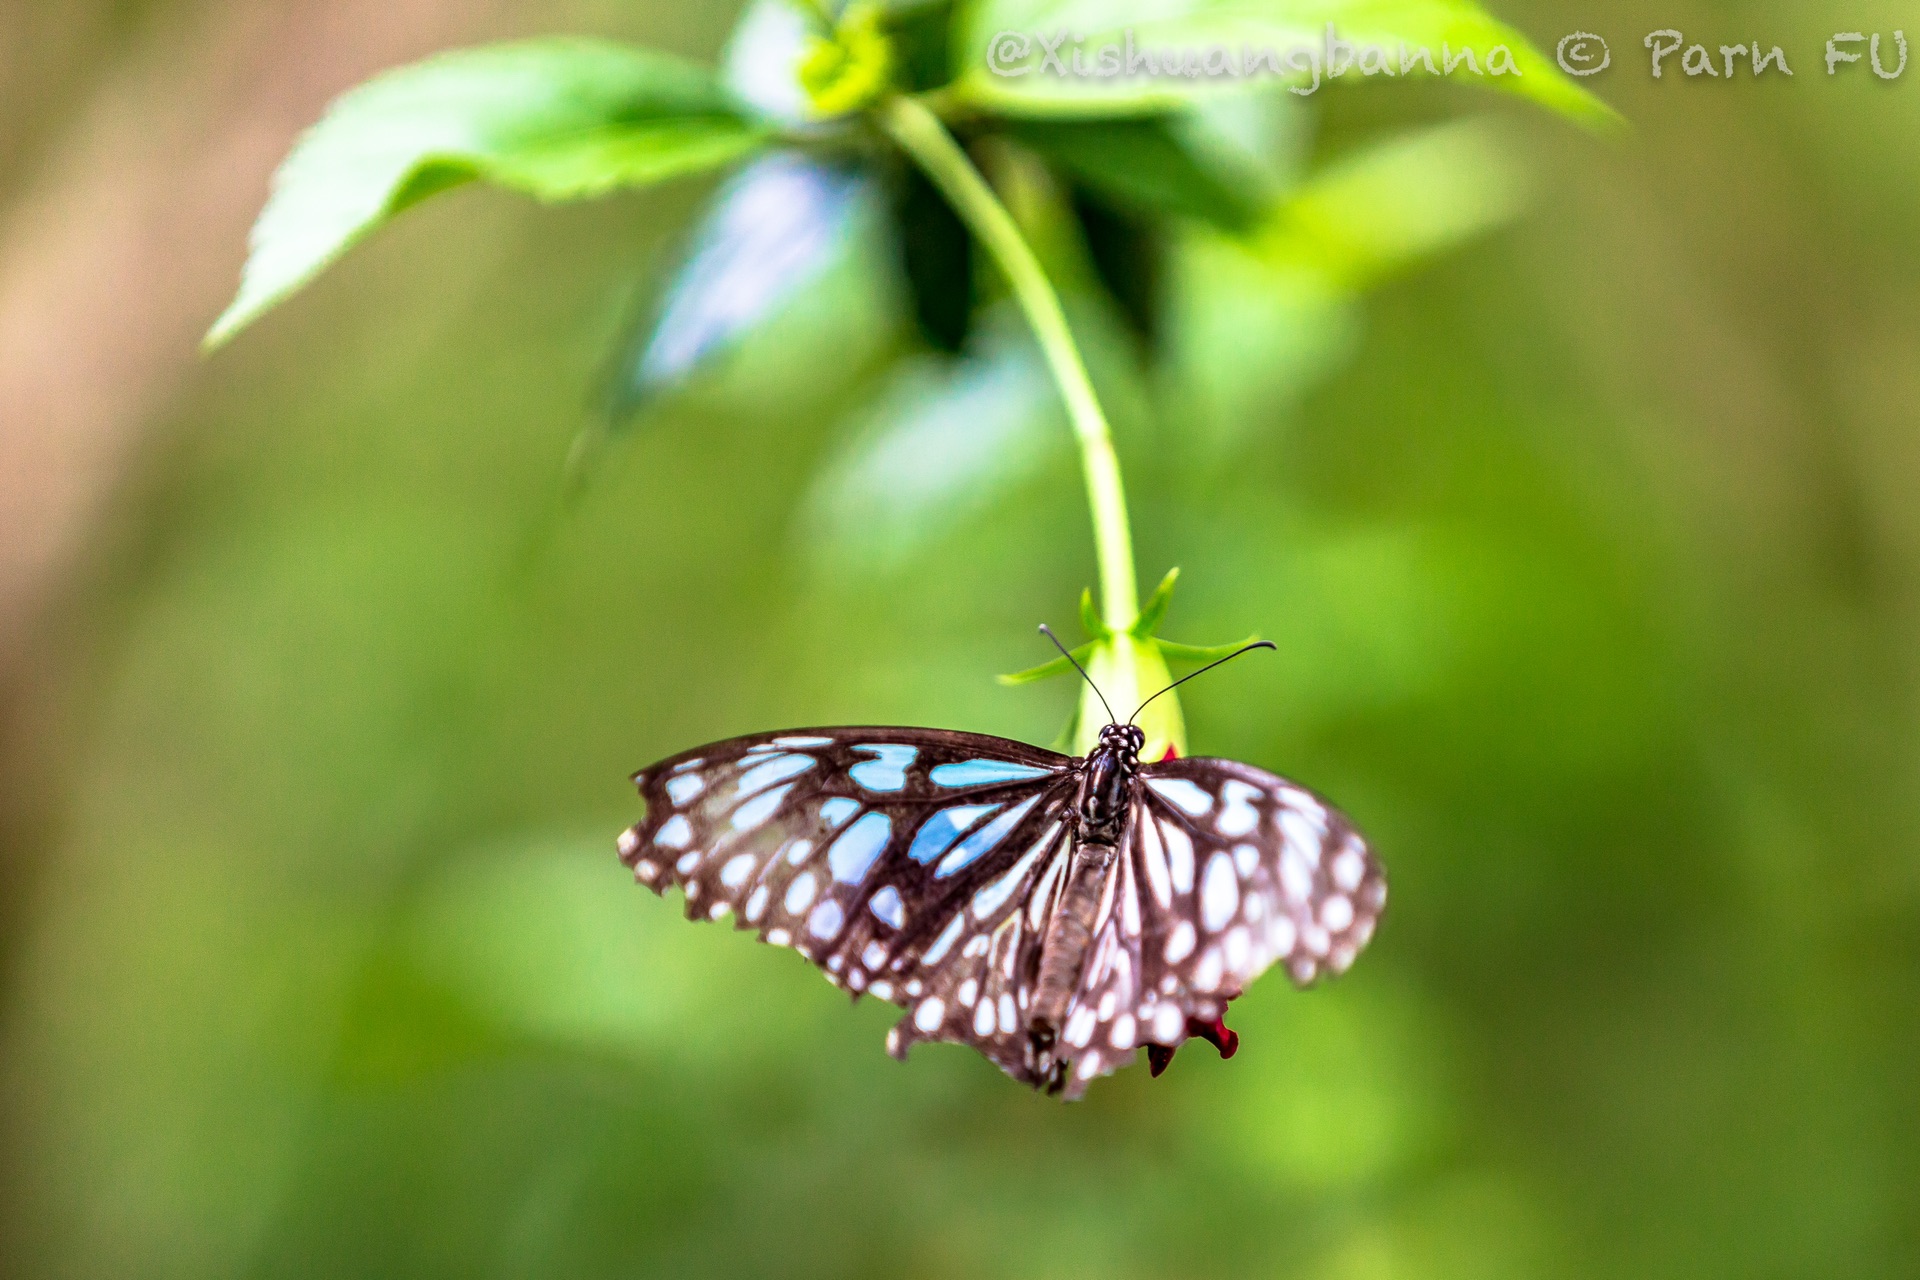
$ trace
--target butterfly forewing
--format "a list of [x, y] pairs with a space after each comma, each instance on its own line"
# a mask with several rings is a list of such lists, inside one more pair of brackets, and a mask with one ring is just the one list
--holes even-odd
[[[1077, 760], [1024, 744], [981, 735], [899, 728], [831, 728], [787, 731], [730, 740], [664, 760], [634, 777], [647, 803], [647, 817], [621, 837], [622, 860], [655, 892], [679, 885], [690, 918], [731, 919], [770, 943], [792, 946], [848, 990], [898, 1002], [911, 1011], [889, 1042], [897, 1053], [919, 1039], [962, 1039], [1020, 1075], [1020, 1037], [998, 1019], [1008, 997], [1018, 1015], [1021, 974], [1029, 972], [1040, 929], [1023, 920], [1033, 886], [1067, 844], [1065, 815], [1077, 785]], [[986, 990], [996, 1013], [991, 1027], [981, 1025], [976, 1007]]]

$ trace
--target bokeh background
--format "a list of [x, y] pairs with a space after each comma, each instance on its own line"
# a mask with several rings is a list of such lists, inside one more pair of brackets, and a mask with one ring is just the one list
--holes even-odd
[[[611, 841], [639, 812], [624, 775], [667, 752], [741, 731], [815, 722], [922, 722], [1051, 741], [1073, 704], [1066, 684], [1000, 689], [990, 676], [1038, 662], [1033, 623], [1066, 623], [1093, 564], [1074, 462], [1045, 406], [1014, 423], [990, 387], [942, 418], [951, 370], [923, 364], [880, 244], [864, 242], [716, 370], [647, 409], [566, 503], [560, 478], [615, 348], [713, 183], [695, 182], [558, 209], [475, 188], [421, 207], [209, 362], [193, 346], [230, 293], [272, 164], [331, 96], [376, 69], [455, 44], [552, 31], [600, 32], [712, 58], [735, 17], [729, 6], [485, 0], [14, 0], [0, 18], [0, 1266], [19, 1276], [1260, 1275], [1318, 1278], [1892, 1276], [1920, 1274], [1920, 423], [1920, 77], [1823, 76], [1819, 49], [1833, 30], [1920, 30], [1912, 4], [1508, 2], [1494, 7], [1545, 47], [1575, 28], [1607, 36], [1615, 66], [1589, 83], [1635, 125], [1606, 141], [1484, 92], [1344, 89], [1278, 110], [1275, 164], [1296, 183], [1358, 163], [1371, 258], [1336, 262], [1302, 248], [1265, 277], [1203, 234], [1184, 240], [1165, 305], [1172, 355], [1150, 374], [1082, 307], [1127, 463], [1143, 576], [1185, 570], [1166, 635], [1211, 644], [1258, 630], [1282, 646], [1189, 688], [1192, 746], [1289, 773], [1338, 798], [1373, 837], [1395, 881], [1386, 928], [1347, 978], [1303, 996], [1271, 977], [1235, 1005], [1244, 1048], [1230, 1064], [1190, 1049], [1160, 1081], [1130, 1070], [1070, 1108], [1029, 1095], [959, 1048], [885, 1058], [886, 1008], [848, 1003], [795, 958], [683, 920], [619, 869]], [[1783, 44], [1798, 74], [1760, 84], [1646, 76], [1642, 34]]]

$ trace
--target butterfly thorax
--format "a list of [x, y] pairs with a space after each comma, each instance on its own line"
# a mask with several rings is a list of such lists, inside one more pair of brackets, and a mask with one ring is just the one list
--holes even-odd
[[1038, 974], [1027, 1027], [1035, 1058], [1048, 1059], [1084, 970], [1095, 932], [1097, 914], [1126, 826], [1139, 767], [1138, 754], [1144, 735], [1136, 726], [1109, 724], [1084, 764], [1076, 810], [1077, 826], [1066, 883], [1048, 921], [1040, 953]]

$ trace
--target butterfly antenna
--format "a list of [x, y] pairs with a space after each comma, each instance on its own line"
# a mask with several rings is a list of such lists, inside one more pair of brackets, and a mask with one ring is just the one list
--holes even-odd
[[1276, 649], [1274, 642], [1261, 640], [1251, 643], [1173, 682], [1150, 697], [1140, 705], [1129, 719], [1129, 724], [1155, 699], [1194, 678], [1245, 653], [1258, 649]]
[[1040, 624], [1039, 631], [1047, 637], [1083, 678], [1099, 699], [1106, 710], [1109, 718], [1109, 723], [1118, 723], [1111, 707], [1098, 687], [1085, 670], [1072, 654], [1058, 639], [1047, 624]]

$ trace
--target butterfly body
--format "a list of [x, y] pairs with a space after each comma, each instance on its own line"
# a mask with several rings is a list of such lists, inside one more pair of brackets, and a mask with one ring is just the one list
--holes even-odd
[[900, 1003], [908, 1013], [887, 1039], [895, 1057], [923, 1039], [969, 1043], [1020, 1081], [1070, 1097], [1147, 1046], [1163, 1066], [1165, 1052], [1217, 1023], [1227, 1004], [1266, 966], [1281, 962], [1297, 985], [1345, 968], [1370, 937], [1385, 896], [1384, 874], [1350, 823], [1311, 793], [1246, 764], [1197, 758], [1142, 764], [1140, 730], [1112, 724], [1083, 759], [983, 735], [910, 728], [810, 728], [732, 739], [669, 758], [634, 776], [649, 811], [620, 841], [623, 861], [655, 892], [681, 886], [690, 918], [732, 919], [772, 944], [792, 946], [847, 991]]

